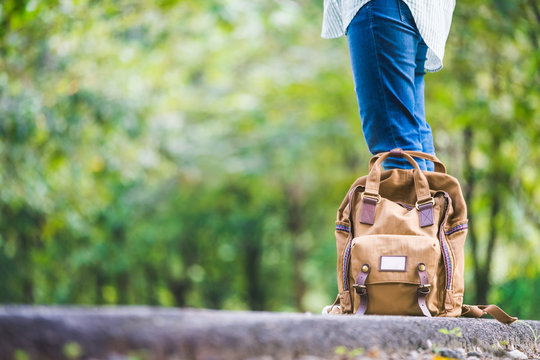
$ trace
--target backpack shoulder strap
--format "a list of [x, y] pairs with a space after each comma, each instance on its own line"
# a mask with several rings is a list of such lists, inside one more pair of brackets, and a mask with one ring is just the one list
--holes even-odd
[[517, 320], [517, 317], [513, 317], [505, 313], [502, 309], [495, 305], [462, 305], [462, 312], [461, 316], [467, 317], [478, 318], [482, 317], [483, 315], [488, 314], [500, 322], [506, 324], [510, 324]]

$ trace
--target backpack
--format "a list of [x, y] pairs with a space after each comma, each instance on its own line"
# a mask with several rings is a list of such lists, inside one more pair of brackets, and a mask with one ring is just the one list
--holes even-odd
[[[509, 323], [516, 320], [495, 306], [463, 306], [464, 282], [464, 248], [468, 225], [466, 204], [458, 181], [447, 173], [444, 164], [434, 156], [420, 152], [396, 149], [373, 156], [369, 164], [369, 174], [359, 178], [352, 184], [337, 212], [336, 231], [338, 297], [327, 313], [334, 314], [355, 314], [446, 316], [456, 317], [462, 315], [476, 317], [489, 313], [502, 322]], [[415, 168], [411, 169], [394, 169], [382, 171], [382, 161], [391, 156], [405, 158]], [[434, 162], [435, 172], [421, 171], [413, 156]]]

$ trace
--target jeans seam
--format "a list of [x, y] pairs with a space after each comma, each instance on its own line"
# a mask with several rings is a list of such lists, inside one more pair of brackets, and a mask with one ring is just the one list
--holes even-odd
[[404, 18], [402, 11], [401, 5], [400, 2], [402, 0], [396, 0], [397, 4], [397, 8], [398, 8], [399, 15], [401, 22], [404, 22], [405, 21]]
[[[414, 28], [419, 38], [422, 39], [422, 38], [419, 32], [418, 27], [409, 6], [402, 0], [397, 0], [398, 2], [398, 7], [401, 21], [405, 24], [406, 24]], [[404, 13], [403, 7], [406, 7], [407, 17]]]
[[[376, 39], [373, 30], [373, 16], [371, 9], [373, 9], [369, 8], [369, 26], [370, 34], [374, 43], [375, 51], [376, 66], [378, 74], [378, 79], [380, 87], [382, 90], [382, 96], [384, 103], [384, 107], [387, 118], [389, 118], [388, 101], [384, 89], [384, 85], [382, 82], [382, 73], [380, 67], [380, 63], [378, 54], [377, 45]], [[389, 133], [390, 133], [392, 137], [393, 147], [395, 148], [397, 143], [396, 138], [394, 131], [390, 125]]]

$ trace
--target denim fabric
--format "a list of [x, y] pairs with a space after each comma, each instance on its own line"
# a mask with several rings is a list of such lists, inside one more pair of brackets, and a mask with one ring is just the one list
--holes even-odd
[[[397, 147], [407, 150], [415, 150], [435, 154], [431, 129], [425, 118], [424, 97], [424, 63], [426, 59], [427, 47], [419, 33], [410, 10], [402, 0], [372, 0], [362, 7], [355, 16], [348, 28], [347, 35], [355, 87], [365, 139], [372, 154], [388, 151]], [[384, 168], [412, 168], [405, 159], [390, 158], [384, 162]], [[433, 171], [433, 164], [429, 161], [416, 159], [421, 169]]]

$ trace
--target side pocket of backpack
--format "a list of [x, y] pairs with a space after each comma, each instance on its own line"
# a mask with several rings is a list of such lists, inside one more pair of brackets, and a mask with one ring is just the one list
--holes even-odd
[[337, 279], [338, 289], [341, 307], [342, 312], [346, 313], [352, 311], [351, 301], [347, 281], [347, 272], [348, 261], [347, 254], [350, 237], [350, 224], [346, 221], [336, 221], [336, 227], [335, 231], [337, 254]]
[[452, 308], [445, 316], [459, 316], [461, 313], [461, 308], [463, 303], [464, 285], [464, 269], [465, 265], [464, 252], [464, 247], [467, 234], [468, 224], [467, 220], [466, 220], [453, 224], [450, 229], [445, 231], [445, 235], [448, 244], [451, 249], [453, 270], [451, 287], [448, 291], [447, 306], [449, 300], [452, 304], [446, 308]]

